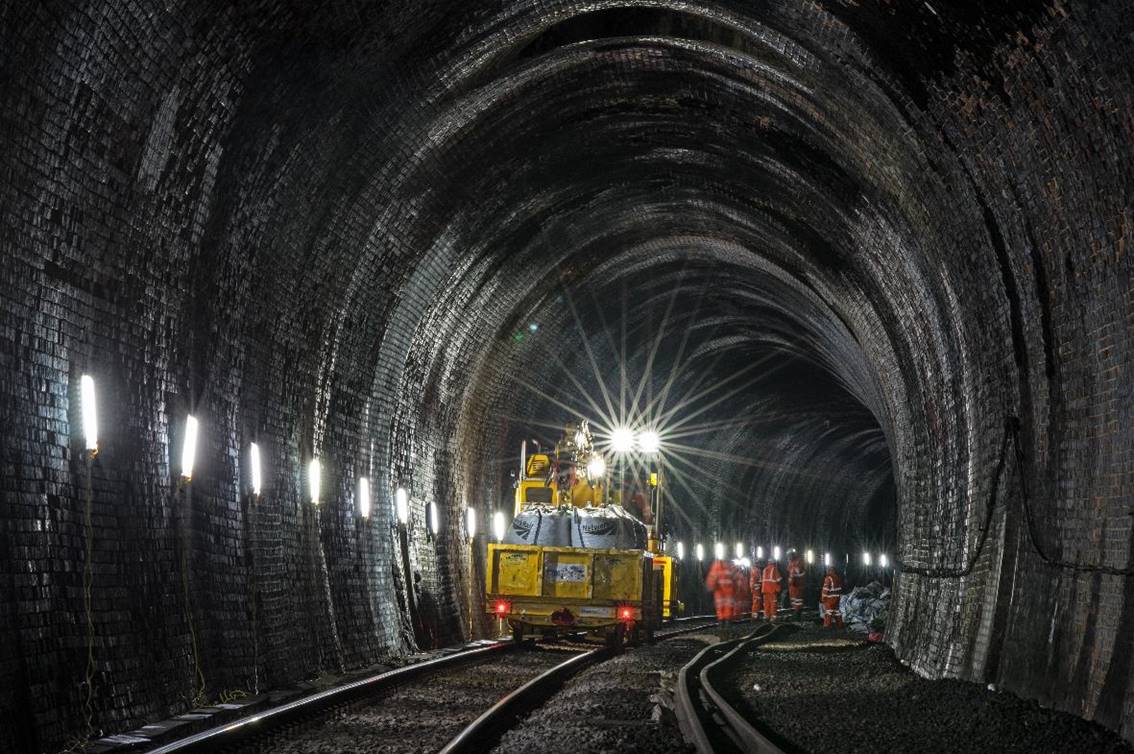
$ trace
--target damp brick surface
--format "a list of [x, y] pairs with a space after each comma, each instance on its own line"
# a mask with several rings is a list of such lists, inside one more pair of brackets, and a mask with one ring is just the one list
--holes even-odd
[[[894, 3], [827, 0], [602, 7], [580, 0], [354, 3], [61, 0], [0, 3], [0, 711], [0, 750], [53, 751], [98, 732], [123, 732], [234, 693], [272, 689], [490, 631], [479, 600], [492, 511], [507, 509], [521, 442], [582, 414], [608, 425], [645, 406], [674, 433], [662, 525], [688, 545], [728, 538], [849, 553], [886, 550], [899, 565], [886, 641], [921, 676], [989, 683], [1134, 737], [1134, 590], [1127, 572], [1134, 538], [1132, 195], [1134, 184], [1134, 12], [1124, 0]], [[92, 374], [99, 399], [99, 453], [84, 451], [79, 380]], [[192, 480], [182, 479], [181, 448], [188, 413], [202, 425]], [[262, 448], [264, 489], [251, 494], [249, 443]], [[409, 492], [410, 526], [399, 530], [392, 502], [399, 486]], [[372, 515], [357, 514], [358, 477], [371, 480]], [[323, 463], [319, 503], [309, 499], [310, 459]], [[465, 537], [465, 508], [476, 509], [478, 538]]]

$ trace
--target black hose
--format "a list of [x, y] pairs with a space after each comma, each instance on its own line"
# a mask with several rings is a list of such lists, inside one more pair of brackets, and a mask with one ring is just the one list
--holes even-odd
[[1122, 568], [1104, 565], [1076, 563], [1050, 556], [1040, 544], [1035, 516], [1032, 510], [1024, 470], [1026, 464], [1019, 438], [1020, 422], [1016, 416], [1008, 416], [1005, 422], [1005, 428], [984, 521], [974, 553], [968, 564], [961, 568], [937, 568], [907, 564], [898, 557], [897, 562], [899, 572], [908, 573], [934, 578], [963, 578], [971, 573], [979, 560], [987, 541], [998, 502], [998, 491], [1006, 464], [1008, 442], [1012, 442], [1016, 459], [1015, 470], [1019, 483], [1029, 542], [1038, 556], [1048, 565], [1077, 572], [1094, 573], [1127, 577], [1134, 574], [1134, 567]]

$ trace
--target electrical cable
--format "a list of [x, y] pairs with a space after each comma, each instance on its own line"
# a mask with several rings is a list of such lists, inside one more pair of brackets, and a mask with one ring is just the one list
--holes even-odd
[[[191, 540], [191, 495], [186, 491], [182, 515], [185, 522], [181, 551], [181, 573], [187, 625], [190, 633], [194, 681], [193, 695], [190, 702], [193, 707], [203, 706], [207, 700], [205, 696], [206, 682], [200, 662], [197, 636], [192, 606], [189, 573], [189, 552]], [[184, 482], [179, 488], [179, 493], [186, 490]]]
[[1050, 566], [1082, 573], [1096, 573], [1126, 577], [1134, 575], [1134, 567], [1121, 568], [1107, 565], [1077, 563], [1050, 556], [1040, 543], [1037, 526], [1024, 473], [1026, 462], [1019, 440], [1020, 420], [1014, 416], [1008, 416], [1005, 422], [1005, 428], [984, 521], [974, 553], [968, 564], [961, 568], [936, 568], [907, 564], [898, 557], [899, 572], [925, 576], [931, 578], [963, 578], [972, 572], [981, 556], [991, 530], [993, 517], [998, 504], [998, 491], [1006, 464], [1008, 442], [1012, 443], [1016, 462], [1014, 471], [1018, 479], [1028, 538], [1031, 547], [1041, 559]]
[[259, 652], [258, 629], [258, 584], [256, 576], [257, 560], [257, 546], [259, 541], [258, 528], [258, 517], [256, 513], [260, 495], [253, 493], [251, 506], [249, 506], [250, 534], [251, 541], [248, 545], [252, 554], [249, 560], [250, 615], [253, 650], [253, 695], [259, 695]]
[[1023, 473], [1024, 463], [1023, 451], [1017, 440], [1015, 444], [1019, 480], [1028, 536], [1032, 547], [1043, 561], [1051, 566], [1082, 573], [1098, 573], [1108, 575], [1127, 577], [1134, 575], [1134, 567], [1121, 568], [1107, 565], [1077, 563], [1053, 557], [1046, 552], [1040, 544], [1034, 512], [1032, 510], [1026, 479]]
[[962, 578], [970, 574], [979, 560], [987, 540], [997, 503], [998, 490], [1006, 463], [1008, 443], [1012, 433], [1013, 416], [1005, 422], [1005, 430], [1001, 442], [999, 456], [995, 470], [984, 522], [979, 537], [975, 552], [968, 564], [961, 568], [935, 568], [924, 566], [908, 565], [896, 555], [895, 559], [900, 567], [900, 572], [935, 578]]
[[92, 511], [93, 502], [92, 481], [92, 465], [97, 449], [86, 453], [84, 526], [85, 554], [83, 577], [83, 593], [86, 628], [86, 664], [84, 681], [82, 685], [83, 697], [82, 706], [85, 724], [84, 736], [88, 742], [93, 736], [93, 683], [95, 672], [94, 645], [94, 627], [92, 601], [93, 581], [93, 534]]

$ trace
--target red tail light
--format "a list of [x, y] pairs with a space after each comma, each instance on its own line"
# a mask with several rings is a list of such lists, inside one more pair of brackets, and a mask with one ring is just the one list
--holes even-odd
[[621, 613], [621, 618], [624, 620], [629, 620], [632, 618], [633, 614], [632, 610], [629, 608], [622, 608]]
[[504, 601], [498, 601], [495, 606], [495, 610], [497, 614], [504, 614], [508, 612], [508, 604]]

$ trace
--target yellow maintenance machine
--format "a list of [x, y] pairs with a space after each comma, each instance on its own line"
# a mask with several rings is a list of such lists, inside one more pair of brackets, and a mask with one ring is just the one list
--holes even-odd
[[488, 545], [486, 610], [509, 625], [516, 640], [522, 640], [526, 633], [563, 634], [584, 631], [603, 634], [609, 643], [619, 646], [628, 635], [634, 641], [649, 640], [662, 620], [680, 612], [682, 605], [676, 598], [676, 562], [662, 553], [655, 532], [624, 509], [620, 503], [609, 500], [606, 465], [585, 422], [567, 425], [564, 438], [549, 452], [538, 449], [529, 456], [526, 442], [522, 450], [521, 473], [516, 483], [513, 521], [501, 543]]

